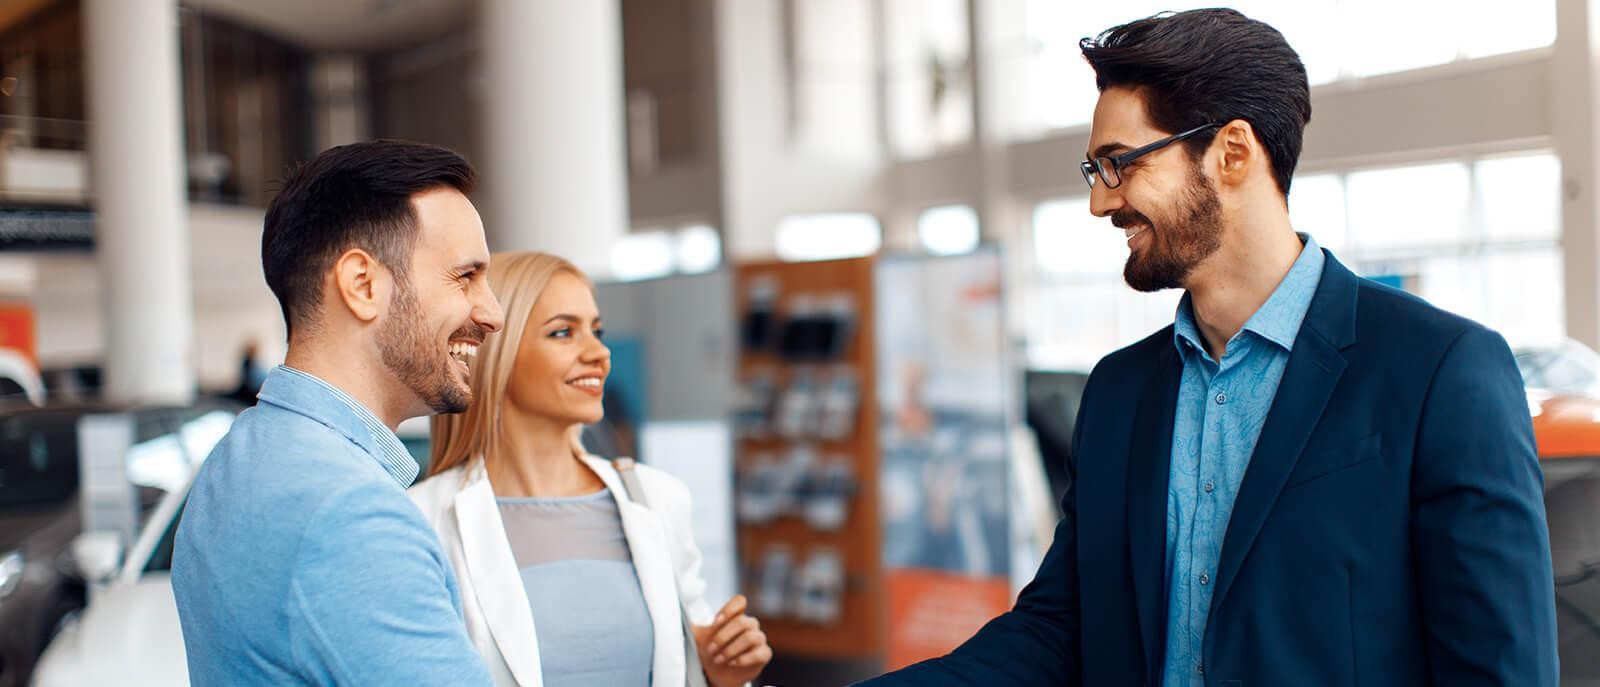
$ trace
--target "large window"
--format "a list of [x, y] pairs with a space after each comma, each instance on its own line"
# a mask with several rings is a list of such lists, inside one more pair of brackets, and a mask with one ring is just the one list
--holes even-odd
[[699, 5], [691, 0], [623, 0], [622, 5], [622, 50], [628, 107], [630, 171], [637, 175], [648, 175], [659, 165], [690, 163], [709, 154], [708, 141], [702, 140], [702, 121], [708, 114], [701, 104], [710, 85], [701, 71], [696, 68], [696, 52], [713, 37], [706, 34], [701, 22], [689, 20], [699, 11]]
[[973, 133], [972, 82], [966, 0], [887, 0], [887, 21], [884, 27], [886, 55], [885, 69], [889, 123], [887, 133], [891, 150], [900, 158], [926, 157], [943, 149], [968, 143]]
[[[1560, 248], [1560, 163], [1551, 153], [1536, 152], [1299, 177], [1294, 180], [1289, 205], [1294, 228], [1311, 235], [1359, 274], [1402, 286], [1436, 305], [1480, 322], [1500, 332], [1515, 345], [1546, 344], [1564, 337], [1563, 266]], [[1120, 274], [1128, 254], [1122, 232], [1089, 213], [1087, 198], [1050, 200], [1037, 205], [1033, 217], [1032, 260], [1022, 293], [1029, 366], [1044, 369], [1088, 370], [1101, 357], [1171, 323], [1181, 291], [1139, 294], [1126, 286]]]
[[1131, 290], [1121, 278], [1128, 253], [1124, 234], [1105, 219], [1090, 215], [1088, 198], [1052, 200], [1037, 205], [1033, 215], [1033, 261], [1023, 294], [1023, 328], [1026, 336], [1028, 365], [1034, 369], [1088, 370], [1105, 354], [1139, 339], [1171, 322], [1181, 293], [1173, 289], [1148, 295]]
[[1502, 333], [1515, 344], [1547, 344], [1562, 337], [1565, 333], [1560, 235], [1560, 163], [1550, 153], [1523, 153], [1508, 155], [1296, 178], [1290, 198], [1291, 216], [1297, 228], [1313, 234], [1357, 272], [1398, 282], [1436, 305], [1484, 323]]
[[1296, 0], [1238, 0], [1220, 3], [1197, 0], [1127, 0], [1116, 3], [1062, 2], [1058, 0], [1012, 0], [1023, 4], [1024, 39], [1011, 41], [1002, 58], [1012, 63], [1007, 70], [1026, 82], [1010, 92], [1024, 93], [1011, 122], [1018, 135], [1089, 123], [1096, 94], [1091, 69], [1082, 61], [1078, 40], [1125, 22], [1159, 12], [1218, 6], [1231, 7], [1277, 28], [1302, 57], [1313, 85], [1394, 72], [1552, 45], [1556, 34], [1555, 0], [1533, 0], [1523, 3], [1429, 0]]
[[789, 89], [789, 130], [793, 139], [804, 149], [820, 154], [848, 158], [862, 157], [864, 151], [875, 151], [878, 142], [875, 37], [871, 4], [857, 0], [788, 0], [785, 6], [790, 18], [788, 40], [784, 47]]
[[[307, 52], [278, 38], [195, 9], [186, 8], [179, 13], [185, 144], [189, 194], [193, 200], [265, 206], [285, 169], [308, 157], [311, 150], [309, 108], [306, 91]], [[81, 4], [75, 2], [47, 3], [34, 15], [0, 32], [0, 81], [0, 125], [0, 144], [29, 148], [75, 151], [86, 150], [87, 104]]]
[[55, 150], [83, 150], [85, 146], [84, 120], [86, 111], [81, 6], [74, 1], [46, 5], [31, 16], [0, 31], [0, 104], [0, 144]]
[[186, 150], [189, 160], [189, 191], [194, 200], [266, 207], [286, 169], [310, 157], [313, 150], [308, 84], [309, 54], [296, 46], [254, 28], [236, 24], [212, 14], [192, 10], [182, 13], [181, 31], [183, 67]]

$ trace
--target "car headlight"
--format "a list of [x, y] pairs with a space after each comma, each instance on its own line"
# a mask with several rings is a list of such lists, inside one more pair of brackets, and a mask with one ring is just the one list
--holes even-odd
[[20, 586], [25, 568], [25, 561], [20, 551], [13, 551], [0, 556], [0, 600], [10, 596]]

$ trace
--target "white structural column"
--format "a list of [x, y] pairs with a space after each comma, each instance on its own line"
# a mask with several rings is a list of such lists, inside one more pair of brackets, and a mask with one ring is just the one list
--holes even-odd
[[187, 229], [179, 64], [178, 3], [174, 0], [86, 0], [83, 4], [90, 160], [96, 219], [96, 248], [101, 274], [105, 348], [105, 395], [114, 401], [187, 404], [195, 393], [189, 240]]
[[480, 6], [485, 129], [480, 172], [485, 223], [492, 250], [541, 250], [565, 257], [592, 273], [606, 273], [611, 247], [628, 229], [620, 0], [484, 0]]
[[718, 133], [722, 184], [723, 250], [727, 262], [772, 259], [776, 253], [775, 231], [782, 216], [780, 190], [790, 189], [781, 164], [786, 159], [777, 144], [785, 139], [786, 105], [783, 80], [788, 77], [783, 67], [784, 17], [781, 4], [775, 0], [715, 0], [714, 26], [718, 99]]
[[1562, 245], [1564, 268], [1564, 301], [1568, 336], [1592, 346], [1600, 346], [1600, 251], [1596, 225], [1600, 220], [1600, 142], [1596, 90], [1600, 85], [1600, 65], [1595, 64], [1597, 50], [1596, 0], [1557, 0], [1558, 36], [1551, 60], [1549, 90], [1551, 126], [1563, 170], [1562, 209]]

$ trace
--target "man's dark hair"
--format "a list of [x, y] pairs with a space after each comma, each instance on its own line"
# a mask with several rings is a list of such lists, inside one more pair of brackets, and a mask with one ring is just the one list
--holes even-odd
[[418, 229], [411, 196], [438, 188], [452, 188], [467, 195], [475, 185], [475, 171], [461, 155], [442, 147], [391, 140], [378, 140], [335, 147], [323, 152], [291, 173], [266, 210], [262, 240], [262, 261], [266, 282], [279, 301], [290, 334], [299, 324], [308, 326], [321, 307], [322, 283], [338, 256], [357, 247], [369, 253], [405, 286]]
[[[1132, 88], [1143, 96], [1149, 118], [1158, 127], [1173, 134], [1210, 123], [1224, 124], [1237, 119], [1249, 122], [1269, 157], [1278, 188], [1287, 196], [1302, 146], [1304, 126], [1310, 122], [1311, 108], [1307, 75], [1301, 59], [1276, 29], [1229, 9], [1201, 9], [1183, 12], [1158, 14], [1109, 29], [1098, 36], [1079, 41], [1083, 55], [1096, 72], [1096, 86], [1102, 91], [1114, 87]], [[1202, 134], [1183, 143], [1196, 160], [1215, 136]]]

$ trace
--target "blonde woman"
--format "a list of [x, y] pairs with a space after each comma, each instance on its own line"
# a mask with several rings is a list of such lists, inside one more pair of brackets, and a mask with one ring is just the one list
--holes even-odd
[[[741, 685], [755, 678], [773, 655], [755, 619], [745, 614], [745, 598], [736, 596], [714, 614], [704, 595], [700, 553], [691, 536], [689, 492], [681, 481], [643, 465], [619, 472], [612, 462], [586, 454], [577, 438], [583, 424], [599, 421], [610, 358], [590, 283], [578, 269], [561, 258], [539, 253], [493, 255], [489, 283], [507, 314], [503, 330], [489, 334], [479, 350], [452, 351], [468, 363], [473, 400], [466, 413], [433, 418], [430, 477], [410, 490], [414, 500], [437, 531], [458, 579], [469, 634], [499, 684], [523, 687]], [[684, 618], [694, 627], [686, 638]]]

